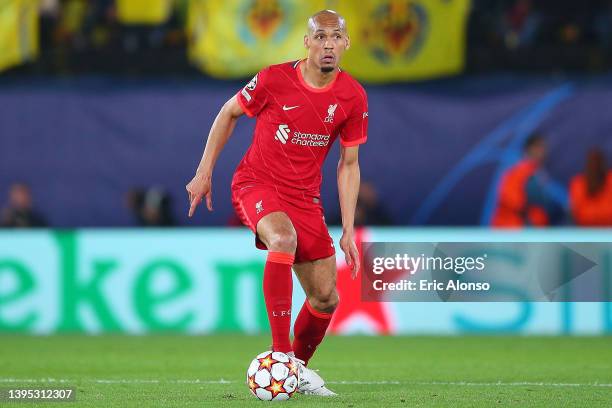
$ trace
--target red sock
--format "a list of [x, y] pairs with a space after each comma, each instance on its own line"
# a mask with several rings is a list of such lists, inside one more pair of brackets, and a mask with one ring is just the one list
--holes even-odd
[[294, 326], [294, 333], [293, 350], [296, 357], [302, 360], [307, 364], [310, 359], [313, 355], [318, 345], [322, 342], [332, 317], [333, 313], [326, 313], [315, 310], [306, 299], [299, 313]]
[[294, 261], [294, 255], [289, 253], [277, 252], [269, 251], [264, 271], [263, 284], [263, 292], [270, 325], [271, 329], [273, 342], [272, 350], [286, 353], [292, 350], [290, 340], [291, 311], [292, 295], [292, 278], [291, 267]]

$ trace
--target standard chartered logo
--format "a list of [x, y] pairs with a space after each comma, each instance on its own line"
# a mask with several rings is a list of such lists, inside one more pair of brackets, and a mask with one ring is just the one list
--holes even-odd
[[290, 130], [287, 124], [280, 124], [278, 129], [276, 133], [275, 139], [280, 141], [282, 144], [286, 144], [287, 141], [289, 136]]
[[[291, 140], [291, 144], [294, 144], [302, 146], [317, 147], [323, 147], [328, 145], [330, 140], [330, 135], [326, 135], [311, 133], [303, 133], [298, 131], [294, 131]], [[282, 144], [286, 144], [289, 139], [289, 135], [291, 134], [291, 130], [289, 128], [287, 124], [281, 124], [276, 132], [275, 136], [275, 140], [279, 140]]]
[[325, 135], [309, 133], [303, 133], [295, 131], [292, 138], [291, 143], [303, 146], [316, 147], [323, 147], [329, 145], [330, 135]]

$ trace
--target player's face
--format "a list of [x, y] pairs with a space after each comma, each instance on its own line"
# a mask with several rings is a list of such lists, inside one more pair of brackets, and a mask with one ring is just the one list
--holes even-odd
[[349, 39], [347, 33], [340, 25], [337, 19], [335, 21], [323, 22], [316, 21], [314, 26], [309, 35], [305, 37], [305, 45], [308, 50], [308, 59], [313, 62], [320, 71], [325, 73], [334, 71], [338, 66], [343, 52], [349, 47]]

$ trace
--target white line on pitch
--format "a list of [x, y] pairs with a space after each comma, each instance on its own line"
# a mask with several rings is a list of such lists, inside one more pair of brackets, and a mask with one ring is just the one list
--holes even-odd
[[[409, 382], [395, 381], [365, 381], [352, 380], [348, 381], [328, 381], [327, 384], [354, 385], [421, 385], [425, 386], [436, 385], [465, 386], [508, 387], [525, 386], [546, 387], [612, 387], [612, 383], [569, 383], [547, 382], [504, 382], [500, 381], [496, 382], [434, 381]], [[85, 382], [101, 384], [235, 384], [240, 382], [236, 381], [222, 379], [216, 380], [186, 379], [82, 379], [84, 380], [74, 379], [42, 378], [35, 379], [31, 378], [27, 379], [13, 378], [0, 378], [0, 383], [66, 383]]]
[[39, 379], [0, 378], [0, 383], [65, 383], [86, 382], [102, 384], [162, 384], [166, 383], [187, 384], [230, 384], [237, 382], [223, 379], [217, 380], [206, 380], [194, 379], [196, 380], [181, 379], [175, 380], [171, 379], [167, 380], [151, 379], [85, 379], [81, 380], [77, 379], [40, 378]]
[[441, 385], [464, 386], [529, 386], [552, 387], [612, 387], [612, 383], [600, 383], [596, 382], [592, 383], [577, 383], [533, 382], [500, 382], [502, 381], [494, 382], [465, 382], [463, 381], [455, 382], [433, 381], [431, 382], [410, 382], [405, 384], [420, 385]]

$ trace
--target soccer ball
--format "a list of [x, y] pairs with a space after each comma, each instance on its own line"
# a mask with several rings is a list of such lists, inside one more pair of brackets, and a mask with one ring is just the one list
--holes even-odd
[[299, 378], [299, 373], [297, 364], [287, 354], [280, 352], [266, 351], [256, 356], [252, 361], [247, 371], [247, 385], [252, 394], [260, 400], [271, 401], [277, 401], [288, 400], [297, 389]]

